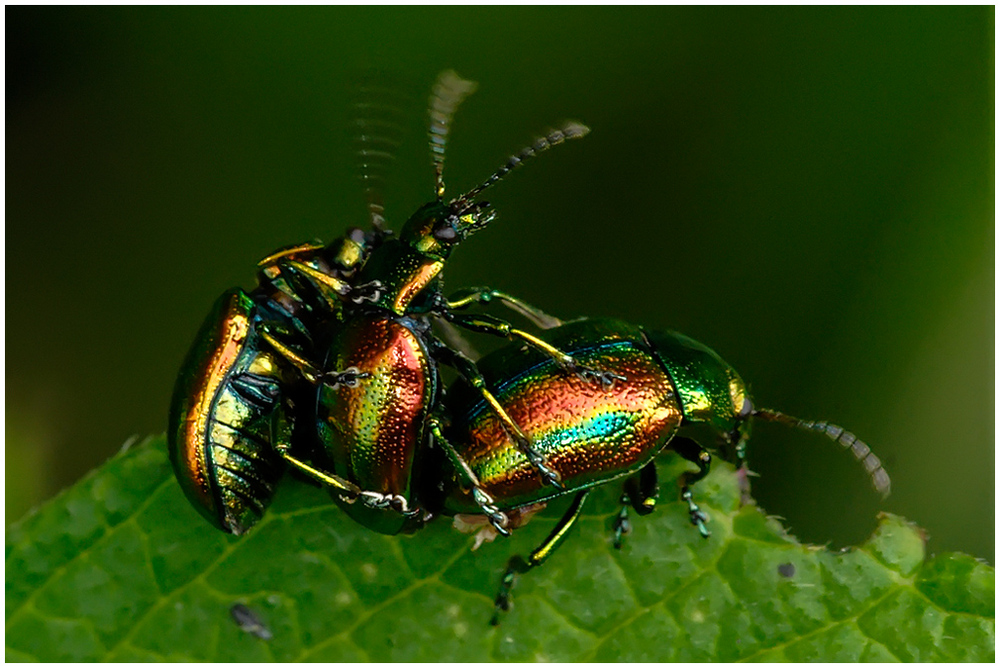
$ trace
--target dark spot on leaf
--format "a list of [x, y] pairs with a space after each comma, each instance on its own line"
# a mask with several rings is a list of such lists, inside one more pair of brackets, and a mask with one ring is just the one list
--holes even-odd
[[796, 570], [794, 564], [787, 562], [785, 563], [779, 564], [777, 568], [779, 575], [786, 578], [790, 578], [794, 576]]
[[230, 613], [233, 619], [241, 630], [258, 638], [266, 641], [271, 640], [273, 636], [270, 630], [258, 616], [256, 613], [245, 605], [238, 603], [231, 606]]

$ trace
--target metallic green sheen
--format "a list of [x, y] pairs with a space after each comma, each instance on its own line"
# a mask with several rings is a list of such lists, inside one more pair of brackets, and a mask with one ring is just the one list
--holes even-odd
[[732, 388], [736, 387], [746, 396], [745, 386], [735, 371], [710, 348], [682, 334], [670, 331], [662, 332], [643, 331], [657, 357], [672, 377], [683, 407], [685, 420], [690, 423], [706, 424], [716, 433], [728, 433], [737, 427], [736, 415], [742, 407], [734, 405]]

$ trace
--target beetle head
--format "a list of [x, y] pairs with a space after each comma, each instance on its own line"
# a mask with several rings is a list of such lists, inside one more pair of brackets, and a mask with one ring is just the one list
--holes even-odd
[[429, 104], [430, 125], [429, 130], [430, 150], [435, 172], [435, 201], [420, 208], [405, 224], [400, 236], [402, 242], [436, 259], [446, 259], [453, 247], [494, 219], [496, 214], [487, 201], [476, 201], [480, 194], [501, 180], [510, 172], [541, 153], [567, 140], [584, 137], [590, 129], [578, 122], [568, 122], [540, 137], [517, 153], [482, 183], [464, 194], [445, 203], [444, 199], [445, 185], [443, 177], [446, 148], [454, 114], [462, 101], [476, 89], [477, 83], [463, 79], [450, 69], [440, 74], [433, 88]]
[[416, 211], [404, 225], [399, 236], [401, 242], [409, 245], [423, 254], [442, 260], [449, 256], [453, 248], [475, 232], [489, 224], [495, 218], [496, 213], [487, 202], [467, 203], [463, 200], [456, 200], [448, 203], [437, 201], [426, 204]]

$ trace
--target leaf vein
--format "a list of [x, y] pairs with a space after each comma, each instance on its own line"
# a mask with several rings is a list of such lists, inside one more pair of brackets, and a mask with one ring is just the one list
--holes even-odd
[[308, 655], [341, 638], [349, 638], [360, 626], [377, 613], [421, 587], [434, 582], [440, 582], [440, 576], [454, 563], [468, 551], [468, 542], [450, 558], [442, 561], [442, 565], [440, 569], [428, 577], [414, 580], [411, 584], [380, 603], [367, 609], [357, 618], [353, 624], [343, 629], [338, 633], [308, 648], [304, 649], [294, 661], [298, 662], [305, 661]]
[[88, 556], [102, 543], [121, 529], [128, 520], [140, 514], [151, 505], [154, 499], [174, 481], [172, 477], [167, 477], [154, 489], [152, 493], [118, 524], [110, 526], [97, 538], [66, 561], [54, 569], [43, 582], [39, 584], [23, 602], [11, 612], [6, 621], [5, 629], [9, 628], [12, 623], [17, 619], [26, 605], [33, 604], [38, 595], [51, 583], [57, 578], [65, 574], [68, 569], [78, 561]]
[[843, 619], [832, 621], [825, 625], [818, 627], [791, 640], [786, 641], [767, 647], [762, 647], [753, 653], [737, 659], [737, 662], [748, 662], [763, 653], [791, 646], [808, 638], [826, 631], [844, 623], [852, 622], [856, 624], [860, 616], [875, 608], [891, 595], [900, 591], [901, 587], [897, 586], [889, 589], [884, 595], [873, 601], [869, 607], [860, 611], [856, 614]]

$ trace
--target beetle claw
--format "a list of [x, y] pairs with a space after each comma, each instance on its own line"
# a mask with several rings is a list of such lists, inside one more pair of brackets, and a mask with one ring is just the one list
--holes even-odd
[[407, 516], [411, 516], [419, 512], [419, 509], [411, 509], [405, 497], [395, 494], [384, 494], [365, 490], [360, 493], [357, 498], [361, 498], [367, 506], [377, 509], [389, 509]]
[[591, 383], [600, 383], [602, 389], [606, 391], [611, 389], [616, 381], [626, 381], [625, 376], [608, 371], [599, 370], [588, 366], [577, 364], [574, 362], [569, 370], [575, 373], [580, 378], [586, 382]]
[[565, 488], [561, 481], [561, 477], [558, 472], [550, 468], [540, 459], [534, 463], [544, 481], [548, 484], [561, 490]]
[[352, 287], [348, 294], [349, 297], [354, 303], [359, 304], [366, 302], [374, 303], [381, 297], [383, 289], [383, 285], [379, 280], [375, 280]]
[[700, 509], [698, 505], [694, 502], [692, 493], [686, 486], [682, 492], [682, 499], [688, 503], [688, 509], [691, 523], [698, 528], [700, 535], [704, 538], [708, 538], [712, 535], [705, 523], [709, 521], [708, 515]]
[[510, 523], [509, 518], [496, 506], [493, 498], [483, 489], [477, 487], [473, 489], [473, 497], [497, 533], [506, 537], [511, 535], [511, 531], [507, 528]]
[[337, 389], [341, 386], [349, 388], [357, 387], [359, 380], [368, 378], [372, 375], [368, 372], [362, 372], [356, 367], [353, 366], [343, 371], [334, 371], [328, 372], [322, 376], [322, 382], [333, 389]]

